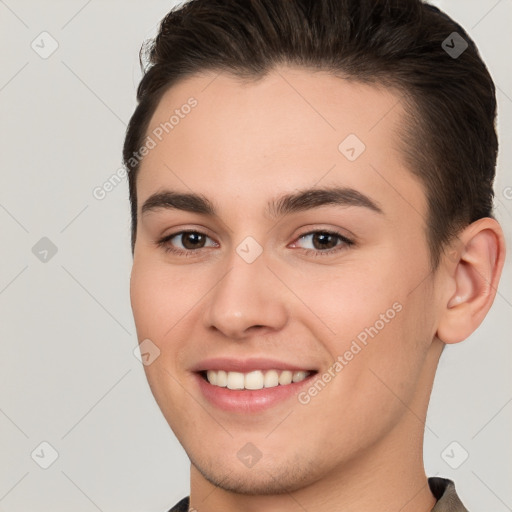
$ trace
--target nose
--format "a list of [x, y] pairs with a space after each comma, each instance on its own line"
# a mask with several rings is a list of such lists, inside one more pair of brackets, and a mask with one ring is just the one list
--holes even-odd
[[222, 277], [208, 296], [208, 300], [204, 312], [204, 324], [207, 329], [215, 329], [231, 339], [243, 339], [252, 335], [256, 331], [262, 333], [280, 330], [286, 325], [289, 316], [286, 306], [286, 292], [282, 284], [268, 268], [264, 251], [254, 262], [248, 263], [234, 251]]

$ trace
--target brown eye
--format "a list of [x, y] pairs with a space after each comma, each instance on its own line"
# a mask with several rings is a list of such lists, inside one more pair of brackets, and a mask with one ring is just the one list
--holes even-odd
[[303, 247], [306, 252], [310, 253], [330, 254], [353, 244], [353, 242], [342, 235], [340, 233], [327, 231], [317, 230], [300, 236], [298, 240], [305, 240], [309, 238], [312, 248]]
[[185, 249], [191, 249], [191, 250], [200, 248], [204, 247], [204, 245], [206, 238], [203, 234], [196, 232], [185, 232], [180, 234], [182, 244]]
[[313, 235], [312, 239], [314, 248], [319, 250], [323, 249], [327, 249], [334, 248], [338, 243], [338, 237], [329, 233], [322, 232], [318, 232]]
[[203, 233], [195, 231], [180, 231], [169, 235], [156, 242], [158, 246], [163, 248], [167, 252], [179, 255], [195, 255], [195, 253], [199, 253], [202, 248], [216, 246], [214, 242], [206, 246], [207, 240], [211, 238]]

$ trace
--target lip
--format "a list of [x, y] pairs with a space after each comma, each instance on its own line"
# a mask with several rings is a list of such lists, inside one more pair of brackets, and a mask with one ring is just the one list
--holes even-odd
[[247, 373], [256, 370], [269, 370], [273, 369], [277, 370], [304, 371], [317, 371], [316, 369], [310, 368], [273, 359], [265, 358], [235, 359], [231, 358], [212, 358], [201, 361], [189, 369], [194, 372], [200, 372], [210, 370], [217, 370], [234, 371], [243, 373]]
[[[193, 372], [193, 376], [203, 397], [215, 407], [223, 411], [231, 413], [241, 413], [246, 415], [252, 413], [260, 413], [297, 396], [301, 389], [305, 387], [310, 386], [312, 381], [319, 372], [314, 371], [302, 381], [258, 390], [234, 390], [210, 384], [203, 376], [205, 371]], [[278, 369], [275, 362], [264, 368], [260, 364], [257, 368], [253, 365], [255, 360], [252, 360], [241, 366], [249, 371], [253, 369]], [[296, 368], [287, 364], [285, 369]], [[220, 369], [225, 369], [228, 367], [224, 364]], [[240, 368], [240, 364], [236, 369], [228, 370], [235, 371]], [[210, 365], [209, 369], [217, 369]], [[303, 368], [297, 368], [296, 372], [300, 370]]]

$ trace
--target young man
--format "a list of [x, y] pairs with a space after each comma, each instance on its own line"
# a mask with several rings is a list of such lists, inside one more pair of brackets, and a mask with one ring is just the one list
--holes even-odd
[[491, 213], [497, 146], [495, 127], [496, 105], [493, 81], [467, 33], [438, 9], [415, 0], [193, 0], [167, 14], [149, 51], [150, 64], [138, 88], [138, 105], [125, 136], [124, 161], [129, 170], [133, 260], [131, 299], [138, 337], [146, 355], [145, 370], [154, 398], [191, 461], [191, 493], [171, 510], [226, 511], [465, 511], [450, 479], [425, 476], [422, 454], [425, 419], [436, 368], [444, 345], [463, 341], [481, 324], [494, 299], [505, 256], [503, 232]]

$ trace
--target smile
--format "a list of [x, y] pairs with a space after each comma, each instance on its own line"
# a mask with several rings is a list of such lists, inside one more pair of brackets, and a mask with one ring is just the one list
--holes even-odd
[[269, 370], [256, 370], [245, 373], [232, 371], [218, 370], [209, 370], [200, 373], [211, 385], [234, 390], [258, 390], [266, 388], [271, 388], [279, 386], [284, 386], [300, 382], [307, 378], [312, 372], [304, 370], [297, 371], [271, 369]]

